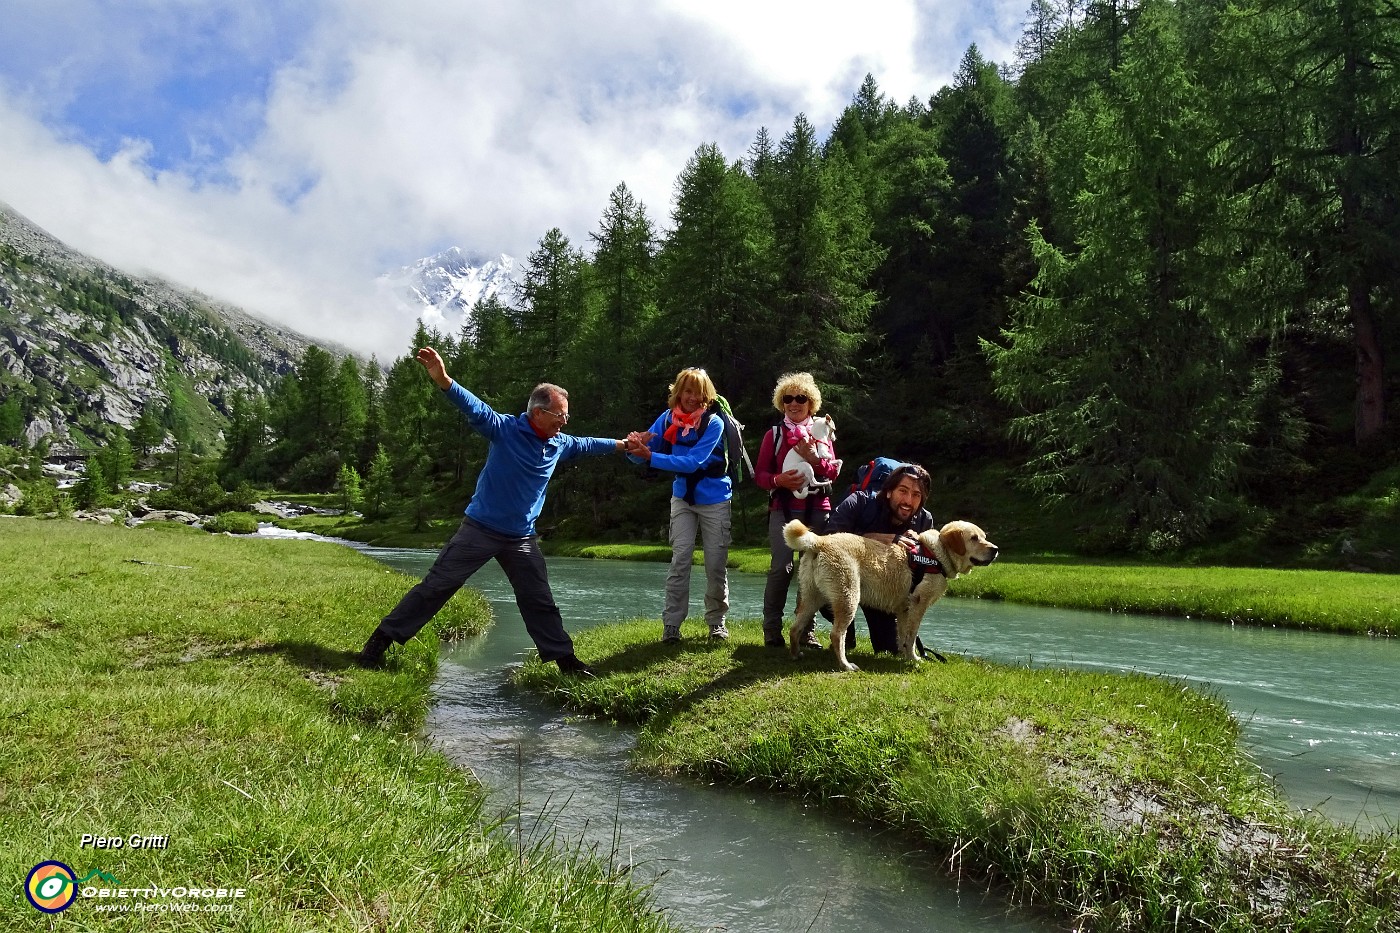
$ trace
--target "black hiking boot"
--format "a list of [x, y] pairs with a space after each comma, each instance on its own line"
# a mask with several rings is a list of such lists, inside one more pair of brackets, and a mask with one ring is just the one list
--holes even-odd
[[371, 669], [383, 667], [385, 662], [385, 651], [394, 644], [394, 638], [377, 628], [371, 635], [355, 659], [355, 663], [361, 667]]
[[580, 660], [575, 655], [571, 654], [555, 660], [559, 670], [565, 674], [569, 674], [583, 678], [596, 678], [597, 674], [592, 668]]

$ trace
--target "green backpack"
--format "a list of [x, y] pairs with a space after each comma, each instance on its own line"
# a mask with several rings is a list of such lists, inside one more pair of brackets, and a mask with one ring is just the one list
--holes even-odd
[[724, 473], [728, 475], [736, 489], [746, 475], [752, 478], [754, 471], [752, 463], [744, 445], [743, 436], [744, 425], [737, 421], [726, 398], [720, 394], [711, 405], [711, 411], [720, 415], [725, 429], [724, 446], [725, 458]]

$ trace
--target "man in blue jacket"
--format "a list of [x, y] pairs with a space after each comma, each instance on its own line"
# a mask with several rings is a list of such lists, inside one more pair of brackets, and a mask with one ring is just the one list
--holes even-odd
[[550, 383], [538, 384], [531, 394], [526, 412], [513, 417], [500, 414], [448, 376], [443, 361], [434, 348], [422, 348], [416, 355], [432, 380], [465, 415], [470, 425], [490, 441], [487, 457], [461, 526], [439, 555], [423, 580], [410, 590], [372, 633], [356, 660], [364, 667], [381, 666], [388, 646], [410, 640], [487, 560], [495, 557], [511, 583], [525, 625], [543, 660], [556, 662], [561, 671], [592, 677], [595, 672], [577, 658], [549, 585], [544, 557], [533, 526], [542, 510], [548, 481], [559, 463], [578, 457], [624, 451], [625, 443], [620, 439], [577, 437], [561, 433], [569, 418], [567, 391]]

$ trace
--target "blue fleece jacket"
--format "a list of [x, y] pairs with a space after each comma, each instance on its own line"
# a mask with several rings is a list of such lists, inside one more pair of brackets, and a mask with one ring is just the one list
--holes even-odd
[[479, 475], [475, 492], [465, 511], [467, 517], [493, 531], [511, 537], [527, 537], [534, 534], [534, 524], [542, 510], [548, 482], [559, 463], [581, 456], [602, 455], [616, 451], [616, 440], [558, 434], [548, 440], [541, 440], [530, 425], [527, 412], [512, 416], [501, 415], [455, 381], [444, 391], [454, 405], [464, 412], [470, 425], [490, 442], [486, 462]]
[[[660, 414], [649, 430], [654, 436], [648, 447], [653, 451], [649, 462], [654, 469], [677, 474], [673, 484], [672, 495], [677, 498], [684, 498], [686, 490], [684, 475], [700, 469], [710, 463], [718, 445], [724, 440], [724, 423], [718, 414], [710, 414], [699, 437], [692, 446], [687, 443], [677, 443], [670, 454], [659, 452], [664, 442], [663, 434], [668, 422], [669, 410]], [[695, 505], [708, 505], [730, 500], [732, 496], [732, 484], [728, 474], [717, 477], [704, 477], [699, 480], [695, 492]], [[636, 462], [644, 462], [628, 454], [628, 458]]]

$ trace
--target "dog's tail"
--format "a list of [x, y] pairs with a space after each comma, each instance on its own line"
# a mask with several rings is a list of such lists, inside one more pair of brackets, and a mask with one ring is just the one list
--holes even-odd
[[784, 539], [788, 547], [797, 552], [805, 552], [813, 548], [819, 537], [799, 520], [792, 520], [784, 526], [783, 531]]

